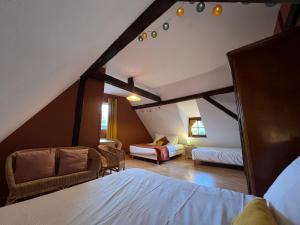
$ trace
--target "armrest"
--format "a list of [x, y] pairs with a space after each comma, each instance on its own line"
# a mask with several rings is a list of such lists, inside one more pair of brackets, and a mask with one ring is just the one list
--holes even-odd
[[101, 156], [98, 152], [97, 150], [93, 149], [89, 149], [88, 155], [89, 163], [88, 169], [91, 170], [93, 170], [100, 171], [101, 167]]
[[14, 179], [13, 163], [13, 159], [11, 155], [9, 156], [8, 156], [6, 160], [5, 171], [6, 180], [8, 185], [8, 187], [11, 191], [11, 189], [15, 189], [16, 188], [15, 177]]

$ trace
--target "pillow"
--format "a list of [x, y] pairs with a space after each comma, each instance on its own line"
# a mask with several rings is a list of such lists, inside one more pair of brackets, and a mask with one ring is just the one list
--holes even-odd
[[88, 153], [88, 149], [60, 149], [59, 152], [59, 156], [60, 160], [59, 165], [59, 170], [58, 175], [64, 175], [83, 171], [87, 170]]
[[168, 139], [169, 143], [174, 144], [178, 144], [178, 136], [174, 135], [175, 136], [169, 135], [171, 136], [159, 134], [156, 133], [155, 135], [154, 142], [155, 143], [160, 139], [164, 137], [166, 137]]
[[233, 220], [232, 225], [277, 225], [276, 221], [268, 207], [265, 199], [262, 199], [258, 198], [251, 201], [251, 202], [247, 204], [242, 213], [241, 213]]
[[55, 176], [55, 149], [47, 149], [45, 150], [35, 150], [23, 152], [16, 152], [15, 173], [14, 175], [16, 184], [17, 183], [21, 183], [29, 181], [48, 177], [53, 176]]
[[174, 145], [178, 144], [178, 136], [166, 136], [170, 143], [174, 144]]
[[264, 198], [268, 200], [270, 204], [270, 206], [277, 221], [280, 225], [287, 224], [300, 225], [300, 196], [299, 192], [300, 184], [300, 157], [299, 157], [291, 163], [288, 167], [286, 167], [283, 171], [277, 178], [265, 194]]
[[160, 139], [155, 142], [156, 145], [161, 145], [159, 146], [165, 145], [169, 143], [168, 139], [165, 137], [164, 137]]

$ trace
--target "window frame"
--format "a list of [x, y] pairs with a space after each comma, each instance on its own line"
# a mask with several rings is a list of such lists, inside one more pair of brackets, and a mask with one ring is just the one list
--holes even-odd
[[188, 129], [188, 135], [189, 137], [202, 138], [206, 138], [207, 136], [206, 134], [206, 130], [204, 126], [203, 127], [205, 130], [205, 135], [199, 135], [201, 134], [197, 135], [193, 135], [191, 130], [192, 126], [192, 121], [196, 121], [194, 120], [201, 121], [203, 124], [202, 118], [200, 117], [191, 117], [189, 118]]

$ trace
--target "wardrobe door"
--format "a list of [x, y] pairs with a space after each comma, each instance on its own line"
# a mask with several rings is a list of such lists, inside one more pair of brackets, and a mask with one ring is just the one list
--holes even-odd
[[290, 162], [300, 155], [300, 29], [296, 29], [272, 37], [233, 51], [228, 54], [233, 77], [238, 108], [239, 120], [246, 173], [251, 193], [258, 196], [262, 196], [280, 173]]

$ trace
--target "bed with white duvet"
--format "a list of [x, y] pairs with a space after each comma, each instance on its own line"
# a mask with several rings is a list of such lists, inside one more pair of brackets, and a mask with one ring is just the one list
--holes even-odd
[[[194, 225], [230, 225], [232, 221], [244, 208], [246, 204], [255, 198], [254, 196], [223, 189], [202, 186], [149, 172], [141, 169], [131, 169], [108, 176], [60, 191], [8, 206], [0, 208], [0, 225], [90, 225]], [[271, 186], [264, 197], [268, 202], [270, 208], [279, 225], [300, 225], [300, 196], [298, 192], [300, 184], [300, 157], [293, 161], [279, 176]]]
[[243, 159], [242, 152], [241, 148], [231, 148], [211, 147], [198, 147], [192, 150], [192, 159], [196, 161], [219, 163], [238, 166], [243, 166]]

